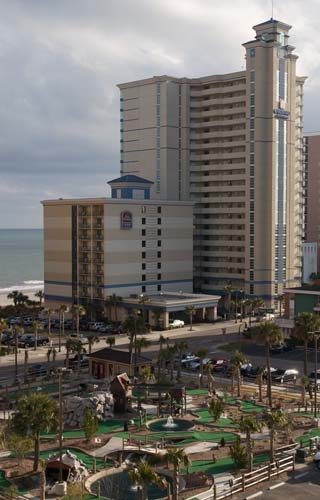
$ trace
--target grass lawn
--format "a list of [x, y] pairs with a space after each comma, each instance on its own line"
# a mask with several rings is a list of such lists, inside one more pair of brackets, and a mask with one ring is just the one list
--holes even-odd
[[[87, 468], [91, 471], [93, 470], [93, 457], [89, 455], [84, 452], [74, 448], [63, 448], [64, 451], [68, 450], [69, 451], [75, 455], [85, 464]], [[105, 465], [105, 463], [103, 459], [97, 457], [96, 460], [96, 467], [97, 471], [99, 471], [107, 467], [112, 467], [113, 463], [109, 461], [107, 461]], [[58, 448], [57, 448], [53, 450], [48, 450], [41, 452], [41, 458], [43, 459], [47, 459], [49, 455], [50, 455], [54, 454], [58, 452]]]

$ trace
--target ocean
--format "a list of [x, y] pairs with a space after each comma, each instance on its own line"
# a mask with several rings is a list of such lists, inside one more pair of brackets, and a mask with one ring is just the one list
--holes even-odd
[[36, 291], [43, 287], [43, 229], [0, 229], [0, 295], [4, 296], [14, 290], [18, 290], [24, 293]]

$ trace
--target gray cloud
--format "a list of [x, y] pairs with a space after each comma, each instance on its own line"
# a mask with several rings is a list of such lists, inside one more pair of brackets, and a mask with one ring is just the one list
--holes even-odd
[[[239, 70], [245, 65], [243, 44], [253, 36], [252, 26], [270, 17], [271, 10], [264, 0], [107, 0], [0, 0], [0, 227], [31, 227], [42, 226], [40, 199], [63, 196], [100, 196], [107, 193], [106, 181], [119, 172], [119, 97], [117, 83], [164, 73], [180, 76], [194, 76]], [[320, 75], [320, 56], [318, 32], [319, 0], [308, 0], [308, 10], [303, 0], [283, 0], [276, 10], [275, 17], [293, 25], [292, 42], [297, 48], [299, 73], [308, 75], [305, 99], [305, 122], [307, 131], [319, 129], [318, 122], [320, 104], [317, 98]]]

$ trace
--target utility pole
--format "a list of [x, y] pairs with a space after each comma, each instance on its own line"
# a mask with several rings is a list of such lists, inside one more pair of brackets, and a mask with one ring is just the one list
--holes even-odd
[[63, 430], [63, 417], [62, 396], [62, 373], [59, 369], [58, 376], [59, 400], [59, 482], [63, 482], [63, 476], [62, 457], [62, 452]]
[[318, 352], [318, 336], [320, 333], [319, 331], [315, 331], [314, 333], [315, 349], [314, 367], [315, 375], [315, 389], [314, 408], [314, 419], [317, 419], [317, 394], [318, 376], [317, 378], [318, 372], [317, 374], [318, 370], [317, 368], [318, 362], [317, 358]]

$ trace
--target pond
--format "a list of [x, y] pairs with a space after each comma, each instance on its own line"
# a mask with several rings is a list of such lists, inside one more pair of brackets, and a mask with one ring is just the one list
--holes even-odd
[[[99, 481], [100, 485], [100, 494], [102, 497], [106, 497], [110, 499], [133, 500], [137, 500], [139, 497], [139, 492], [136, 487], [132, 485], [128, 471], [122, 471], [122, 472], [109, 475]], [[167, 489], [161, 489], [155, 485], [148, 485], [148, 499], [151, 500], [161, 499], [167, 496]], [[93, 484], [92, 488], [93, 492], [97, 493], [98, 482]]]
[[193, 427], [194, 423], [187, 420], [181, 419], [173, 419], [172, 417], [168, 417], [168, 419], [162, 419], [151, 422], [148, 426], [150, 430], [158, 432], [165, 432], [186, 431]]

